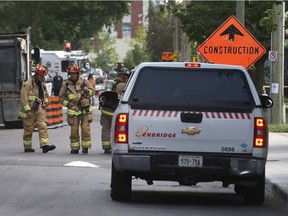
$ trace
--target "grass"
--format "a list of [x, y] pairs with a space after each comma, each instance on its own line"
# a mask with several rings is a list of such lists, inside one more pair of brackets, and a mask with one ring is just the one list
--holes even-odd
[[269, 128], [269, 132], [273, 132], [284, 133], [288, 133], [288, 124], [269, 124], [268, 126]]
[[[269, 132], [287, 133], [288, 133], [288, 124], [270, 124], [268, 125], [269, 129]], [[286, 106], [287, 108], [288, 106], [288, 98], [286, 97], [284, 97], [284, 102]], [[288, 120], [288, 109], [286, 109], [286, 120]]]

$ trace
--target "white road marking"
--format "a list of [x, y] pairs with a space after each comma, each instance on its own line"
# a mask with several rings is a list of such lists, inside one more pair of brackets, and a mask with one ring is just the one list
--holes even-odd
[[88, 167], [93, 168], [97, 168], [100, 166], [94, 165], [94, 164], [82, 161], [75, 161], [68, 163], [63, 166], [78, 167]]

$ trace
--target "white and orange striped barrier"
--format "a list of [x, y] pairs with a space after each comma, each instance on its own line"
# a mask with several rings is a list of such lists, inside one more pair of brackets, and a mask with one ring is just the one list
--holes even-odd
[[49, 127], [53, 126], [57, 127], [58, 126], [63, 126], [63, 118], [64, 120], [63, 114], [62, 105], [60, 102], [58, 97], [49, 97], [48, 100], [49, 104], [46, 108], [46, 112], [48, 123], [47, 121], [47, 126]]

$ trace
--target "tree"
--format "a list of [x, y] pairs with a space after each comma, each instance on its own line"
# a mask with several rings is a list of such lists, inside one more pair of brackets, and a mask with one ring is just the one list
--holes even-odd
[[133, 68], [142, 62], [148, 61], [150, 60], [150, 56], [148, 54], [146, 47], [146, 30], [144, 26], [139, 26], [137, 30], [136, 31], [136, 37], [130, 42], [130, 46], [132, 49], [128, 51], [124, 60], [124, 64], [128, 69], [132, 69]]
[[65, 2], [53, 1], [9, 1], [5, 2], [0, 2], [0, 32], [8, 32], [25, 31], [30, 25], [32, 28], [32, 43], [46, 49], [62, 49], [64, 39], [71, 42], [73, 50], [81, 47], [81, 39], [85, 38], [89, 38], [93, 36], [95, 32], [100, 32], [103, 26], [110, 26], [123, 18], [122, 17], [129, 12], [129, 1], [69, 1]]
[[99, 45], [99, 50], [97, 53], [97, 57], [93, 60], [93, 64], [96, 64], [98, 68], [99, 67], [106, 71], [108, 71], [114, 66], [116, 62], [118, 62], [119, 57], [117, 53], [116, 54], [115, 46], [116, 42], [110, 38], [110, 36], [109, 32], [105, 31], [102, 31], [99, 35], [98, 41]]
[[155, 5], [151, 2], [149, 2], [148, 15], [149, 24], [147, 34], [147, 51], [150, 53], [152, 62], [153, 61], [161, 61], [162, 52], [173, 52], [173, 31], [172, 26], [170, 23], [170, 18], [168, 10], [162, 13], [159, 7]]

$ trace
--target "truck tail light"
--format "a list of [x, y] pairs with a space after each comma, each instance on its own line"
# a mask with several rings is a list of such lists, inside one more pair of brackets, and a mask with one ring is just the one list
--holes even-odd
[[258, 118], [255, 118], [254, 135], [254, 142], [253, 147], [258, 148], [265, 148], [267, 140], [266, 139], [267, 129], [266, 120], [265, 122], [264, 118], [256, 117]]
[[121, 113], [117, 115], [115, 123], [114, 138], [114, 142], [116, 143], [123, 144], [127, 144], [128, 142], [128, 114], [126, 113]]
[[201, 64], [199, 63], [185, 63], [185, 67], [192, 67], [193, 68], [197, 67], [201, 67]]

